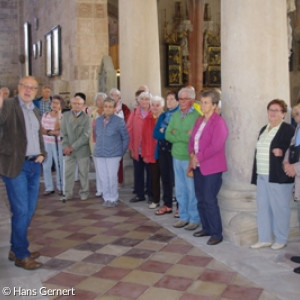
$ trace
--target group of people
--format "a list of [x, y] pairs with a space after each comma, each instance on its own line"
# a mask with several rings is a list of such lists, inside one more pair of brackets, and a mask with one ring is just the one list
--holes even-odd
[[[39, 85], [34, 77], [28, 76], [21, 79], [18, 85], [18, 96], [13, 99], [4, 99], [2, 90], [0, 93], [0, 173], [5, 184], [12, 213], [11, 247], [8, 257], [18, 266], [28, 270], [36, 269], [43, 264], [35, 260], [39, 257], [40, 252], [29, 252], [28, 248], [27, 231], [37, 203], [42, 163], [45, 186], [44, 196], [55, 192], [51, 171], [54, 161], [56, 172], [56, 186], [64, 201], [72, 199], [76, 169], [80, 183], [79, 195], [81, 200], [87, 200], [90, 193], [88, 175], [91, 155], [94, 162], [96, 174], [96, 196], [102, 196], [104, 207], [114, 207], [118, 205], [118, 185], [123, 179], [122, 157], [128, 149], [133, 160], [134, 174], [134, 188], [135, 196], [129, 201], [134, 202], [144, 201], [148, 195], [148, 209], [154, 209], [157, 216], [173, 213], [173, 200], [176, 195], [179, 220], [175, 221], [174, 227], [194, 231], [193, 237], [208, 237], [207, 245], [216, 245], [223, 241], [221, 216], [217, 197], [222, 184], [222, 175], [227, 169], [225, 146], [228, 135], [228, 128], [219, 111], [220, 94], [216, 89], [204, 90], [200, 95], [200, 105], [195, 102], [196, 96], [194, 88], [190, 86], [180, 89], [178, 93], [172, 91], [166, 94], [166, 101], [160, 96], [152, 96], [147, 86], [140, 86], [135, 94], [136, 106], [132, 111], [122, 102], [120, 91], [115, 88], [110, 91], [108, 96], [104, 93], [96, 93], [94, 107], [87, 107], [84, 93], [76, 93], [70, 103], [72, 108], [64, 113], [64, 100], [58, 95], [51, 96], [51, 87], [43, 86], [41, 98], [35, 99]], [[285, 247], [288, 241], [290, 210], [290, 201], [295, 180], [294, 198], [300, 200], [300, 104], [293, 109], [294, 120], [299, 124], [296, 129], [291, 125], [283, 121], [288, 108], [283, 100], [276, 99], [267, 104], [268, 124], [261, 129], [257, 143], [253, 166], [252, 183], [257, 184], [257, 202], [258, 242], [250, 247], [254, 249], [269, 247], [275, 250]], [[291, 260], [300, 263], [300, 257], [294, 256]], [[300, 274], [300, 268], [295, 268], [295, 272]], [[201, 224], [201, 230], [195, 231]]]

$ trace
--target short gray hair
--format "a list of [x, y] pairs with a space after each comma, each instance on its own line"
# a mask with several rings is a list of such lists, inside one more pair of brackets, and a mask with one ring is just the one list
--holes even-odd
[[195, 100], [196, 95], [195, 93], [195, 89], [192, 87], [185, 87], [181, 89], [180, 89], [178, 93], [178, 97], [180, 98], [180, 95], [185, 92], [188, 93], [190, 99], [191, 98], [193, 100]]
[[161, 107], [164, 107], [165, 103], [164, 97], [163, 99], [161, 96], [156, 95], [156, 96], [151, 97], [150, 102], [151, 104], [156, 101], [159, 101], [161, 105]]
[[114, 94], [114, 92], [120, 97], [121, 97], [121, 93], [119, 89], [115, 88], [112, 88], [109, 92], [109, 94], [110, 98], [113, 92]]
[[106, 102], [109, 103], [113, 103], [113, 106], [116, 107], [116, 101], [112, 98], [110, 97], [106, 97], [103, 102], [103, 106]]
[[139, 101], [143, 98], [148, 98], [149, 100], [153, 97], [152, 96], [150, 92], [142, 92], [138, 97], [138, 101]]
[[219, 91], [215, 89], [211, 89], [209, 90], [204, 90], [204, 91], [200, 93], [200, 98], [205, 98], [203, 97], [207, 98], [206, 97], [211, 99], [212, 103], [213, 104], [218, 105], [220, 100], [220, 91]]
[[97, 101], [100, 99], [98, 98], [102, 98], [104, 100], [106, 97], [107, 99], [107, 94], [103, 92], [98, 92], [95, 97], [94, 99], [94, 103], [97, 104]]

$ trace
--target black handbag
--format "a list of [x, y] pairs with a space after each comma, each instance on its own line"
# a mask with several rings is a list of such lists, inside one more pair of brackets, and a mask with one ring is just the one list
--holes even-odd
[[289, 148], [289, 163], [292, 164], [299, 162], [300, 154], [300, 145], [296, 146], [295, 145], [291, 145]]

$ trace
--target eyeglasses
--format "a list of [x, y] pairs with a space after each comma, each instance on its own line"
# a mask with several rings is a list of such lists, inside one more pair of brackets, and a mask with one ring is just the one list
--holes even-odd
[[184, 101], [193, 100], [191, 98], [179, 98], [180, 101]]
[[38, 89], [38, 87], [31, 86], [21, 83], [20, 82], [20, 86], [21, 86], [25, 89], [27, 89], [31, 91], [34, 91]]
[[83, 105], [83, 103], [73, 102], [72, 101], [72, 105]]

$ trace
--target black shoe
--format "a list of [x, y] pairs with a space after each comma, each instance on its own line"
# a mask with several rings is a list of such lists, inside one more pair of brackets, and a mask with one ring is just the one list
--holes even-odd
[[145, 201], [144, 200], [146, 199], [143, 197], [141, 198], [137, 196], [135, 197], [134, 197], [129, 201], [134, 203], [135, 202]]
[[52, 191], [46, 191], [42, 194], [45, 196], [47, 196], [51, 194], [54, 194], [55, 191], [54, 190]]
[[290, 259], [291, 261], [296, 263], [300, 263], [300, 256], [292, 256]]
[[209, 236], [209, 234], [208, 234], [202, 230], [196, 232], [192, 235], [195, 237], [200, 237]]
[[300, 267], [298, 267], [293, 270], [293, 271], [298, 274], [300, 274]]
[[222, 242], [223, 239], [222, 238], [220, 239], [211, 237], [207, 242], [207, 245], [216, 245]]

